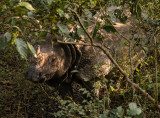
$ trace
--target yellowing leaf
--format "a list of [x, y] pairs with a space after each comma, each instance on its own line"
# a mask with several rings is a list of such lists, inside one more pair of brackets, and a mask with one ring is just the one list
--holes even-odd
[[27, 41], [27, 45], [29, 49], [35, 58], [37, 58], [37, 55], [35, 50], [33, 46], [28, 42]]
[[145, 61], [144, 64], [148, 65], [147, 61], [146, 63]]
[[123, 94], [124, 93], [124, 89], [120, 89], [120, 94]]
[[140, 59], [137, 61], [142, 61]]
[[137, 67], [136, 70], [138, 73], [140, 71]]
[[21, 2], [20, 1], [19, 6], [22, 6], [31, 11], [34, 11], [35, 10], [30, 3], [26, 2]]
[[115, 89], [111, 86], [110, 85], [111, 91], [115, 91]]

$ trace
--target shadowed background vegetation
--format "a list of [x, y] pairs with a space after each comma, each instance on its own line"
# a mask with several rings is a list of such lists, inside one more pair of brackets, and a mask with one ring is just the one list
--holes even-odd
[[[159, 95], [160, 91], [158, 88], [160, 84], [159, 73], [159, 61], [160, 47], [159, 43], [160, 25], [160, 2], [156, 0], [90, 0], [1, 0], [0, 3], [0, 117], [5, 118], [33, 117], [38, 118], [55, 118], [53, 117], [62, 118], [82, 118], [80, 117], [89, 118], [95, 117], [104, 118], [158, 118], [160, 115], [159, 113], [160, 107], [158, 109]], [[104, 25], [97, 21], [92, 23], [96, 25], [92, 33], [92, 38], [101, 41], [106, 37], [99, 35], [98, 30], [104, 30], [109, 33], [120, 34], [115, 28], [111, 21], [125, 24], [129, 20], [131, 20], [133, 25], [138, 29], [139, 27], [148, 38], [133, 38], [129, 37], [128, 40], [134, 40], [135, 42], [130, 49], [134, 52], [136, 47], [139, 47], [145, 51], [147, 55], [144, 60], [140, 60], [134, 71], [127, 73], [130, 79], [146, 92], [154, 99], [153, 101], [146, 95], [126, 80], [125, 79], [119, 68], [115, 68], [106, 78], [102, 78], [94, 84], [94, 88], [100, 92], [98, 96], [87, 90], [76, 83], [73, 85], [74, 93], [74, 97], [68, 96], [67, 100], [62, 99], [58, 92], [54, 88], [49, 86], [44, 83], [40, 84], [36, 84], [29, 81], [25, 80], [24, 75], [28, 66], [29, 58], [30, 54], [36, 56], [36, 52], [32, 45], [38, 42], [44, 41], [44, 37], [49, 33], [53, 34], [55, 39], [59, 36], [57, 34], [62, 36], [66, 42], [81, 41], [81, 36], [86, 36], [83, 26], [80, 25], [79, 21], [82, 21], [85, 28], [89, 30], [89, 22], [93, 21], [93, 16], [99, 12], [101, 13], [101, 19], [106, 21]], [[71, 33], [68, 27], [70, 23], [73, 27], [78, 22], [79, 26], [72, 31]], [[128, 71], [132, 65], [132, 62], [129, 67], [124, 67], [123, 63], [118, 59], [119, 64], [126, 71]], [[133, 29], [130, 33], [134, 35], [137, 30]], [[129, 46], [129, 43], [127, 41], [122, 45]], [[121, 59], [121, 54], [119, 54], [119, 55]], [[126, 60], [127, 63], [130, 60]]]

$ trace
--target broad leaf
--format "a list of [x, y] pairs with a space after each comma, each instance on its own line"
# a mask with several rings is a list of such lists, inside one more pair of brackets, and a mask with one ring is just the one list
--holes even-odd
[[12, 36], [9, 32], [7, 32], [3, 35], [4, 34], [0, 35], [0, 49], [5, 49], [9, 41], [11, 40]]
[[136, 103], [130, 103], [129, 106], [129, 110], [127, 110], [127, 114], [130, 115], [135, 116], [136, 115], [140, 115], [142, 111], [140, 108], [138, 108]]
[[5, 39], [4, 35], [0, 35], [0, 49], [5, 49], [7, 45], [7, 43]]
[[12, 35], [8, 32], [7, 31], [4, 35], [7, 42], [9, 42], [11, 39]]
[[43, 39], [47, 36], [47, 32], [42, 32], [44, 31], [40, 32], [39, 36], [42, 40]]
[[88, 10], [85, 11], [85, 16], [90, 19], [92, 18], [92, 13]]
[[141, 12], [143, 13], [141, 13], [143, 18], [146, 20], [148, 19], [148, 14]]
[[102, 27], [106, 32], [114, 32], [112, 33], [116, 32], [116, 30], [113, 26], [109, 25], [106, 25]]
[[130, 115], [135, 116], [136, 115], [140, 115], [142, 111], [141, 110], [140, 108], [135, 108], [137, 109], [133, 109], [127, 110], [127, 114]]
[[137, 104], [135, 103], [130, 103], [129, 106], [130, 109], [134, 109], [137, 108]]
[[68, 27], [62, 24], [57, 24], [58, 28], [64, 33], [67, 35], [69, 35], [69, 33], [70, 33], [68, 28], [66, 28]]
[[60, 17], [63, 17], [64, 15], [64, 11], [61, 9], [57, 9], [57, 11]]
[[31, 11], [26, 13], [28, 14], [27, 15], [30, 17], [34, 17], [36, 15]]
[[33, 46], [28, 42], [27, 41], [27, 45], [29, 49], [35, 58], [37, 58], [37, 55], [35, 50]]
[[118, 7], [116, 6], [110, 6], [109, 8], [108, 6], [108, 11], [111, 12], [112, 12]]
[[93, 39], [96, 35], [99, 28], [96, 26], [95, 27], [93, 33], [93, 37], [92, 35]]
[[19, 5], [20, 6], [24, 7], [29, 10], [32, 11], [34, 11], [35, 10], [31, 4], [27, 2], [20, 2]]
[[119, 19], [121, 23], [126, 23], [127, 17], [126, 15], [125, 17], [124, 11], [121, 9], [117, 9], [114, 11], [114, 15]]
[[26, 59], [27, 57], [27, 44], [20, 38], [15, 38], [15, 43], [17, 50], [21, 56], [22, 58]]
[[124, 108], [123, 110], [122, 106], [118, 106], [120, 107], [117, 107], [117, 111], [120, 116], [120, 118], [123, 118], [124, 112]]
[[55, 1], [56, 0], [46, 0], [49, 5], [53, 4], [51, 3]]
[[82, 28], [77, 28], [77, 34], [80, 36], [86, 36], [86, 34]]
[[21, 31], [20, 27], [16, 26], [11, 26], [14, 28], [15, 28], [23, 34], [22, 29]]
[[100, 114], [99, 118], [110, 118], [108, 117], [109, 111], [106, 111], [101, 115]]

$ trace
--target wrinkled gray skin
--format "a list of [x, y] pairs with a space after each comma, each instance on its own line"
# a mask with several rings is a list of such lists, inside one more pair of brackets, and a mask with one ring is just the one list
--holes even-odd
[[69, 47], [64, 45], [58, 44], [51, 45], [49, 42], [44, 42], [37, 45], [35, 46], [37, 50], [37, 58], [31, 56], [30, 63], [29, 67], [25, 75], [26, 79], [30, 80], [34, 82], [40, 82], [47, 81], [54, 78], [60, 78], [65, 75], [68, 70], [71, 66], [72, 57], [71, 54]]
[[[25, 75], [25, 78], [33, 82], [42, 82], [46, 81], [49, 85], [56, 86], [58, 86], [63, 83], [71, 83], [73, 80], [78, 81], [84, 80], [91, 81], [89, 80], [94, 79], [97, 77], [101, 77], [105, 75], [112, 69], [111, 62], [107, 57], [100, 49], [89, 46], [79, 46], [54, 43], [53, 46], [50, 41], [45, 41], [47, 42], [41, 42], [41, 43], [34, 46], [37, 51], [37, 58], [31, 57], [29, 67]], [[89, 86], [92, 87], [90, 85], [86, 85], [85, 87]]]
[[[90, 46], [84, 46], [61, 44], [55, 43], [51, 44], [51, 42], [46, 40], [46, 42], [42, 42], [34, 46], [37, 51], [37, 58], [31, 57], [29, 67], [25, 75], [26, 79], [27, 79], [33, 82], [45, 82], [50, 85], [57, 88], [62, 96], [63, 97], [65, 97], [66, 93], [72, 95], [73, 95], [72, 89], [71, 85], [73, 81], [80, 82], [80, 84], [84, 87], [88, 89], [92, 89], [92, 80], [105, 77], [108, 73], [112, 71], [113, 67], [112, 63], [111, 62], [105, 54], [98, 48], [97, 48]], [[133, 60], [137, 60], [144, 56], [143, 55], [143, 51], [140, 51], [140, 53], [135, 55], [137, 56], [133, 58]], [[118, 47], [122, 47], [119, 45], [114, 49], [119, 49], [118, 51], [120, 51], [125, 52], [126, 48], [124, 47], [120, 50]], [[117, 42], [112, 43], [115, 45], [116, 43], [120, 44]], [[126, 58], [122, 59], [123, 55], [120, 59], [125, 60], [125, 59]], [[87, 82], [85, 81], [83, 80], [87, 80]]]
[[36, 58], [32, 56], [30, 60], [30, 64], [28, 69], [25, 75], [25, 78], [33, 82], [39, 83], [44, 82], [53, 87], [54, 87], [59, 90], [60, 94], [64, 99], [66, 95], [66, 94], [73, 95], [72, 89], [71, 86], [71, 78], [72, 80], [71, 74], [69, 74], [71, 69], [75, 67], [78, 59], [78, 54], [80, 53], [77, 53], [77, 61], [76, 58], [76, 51], [73, 46], [66, 45], [54, 43], [55, 44], [51, 45], [51, 42], [46, 42], [48, 41], [44, 42], [43, 42], [37, 45], [35, 45], [35, 47], [37, 50], [37, 58]]

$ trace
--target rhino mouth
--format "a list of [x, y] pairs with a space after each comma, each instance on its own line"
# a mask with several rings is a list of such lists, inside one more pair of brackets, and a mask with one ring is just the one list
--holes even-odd
[[25, 77], [26, 79], [35, 83], [42, 83], [51, 79], [51, 75], [49, 74], [45, 74], [41, 72], [39, 72], [33, 71], [35, 72], [31, 71], [33, 72], [28, 71], [25, 73]]
[[39, 77], [40, 77], [39, 81], [40, 79], [40, 82], [44, 82], [50, 80], [51, 78], [51, 74], [47, 74], [43, 75], [41, 72]]

